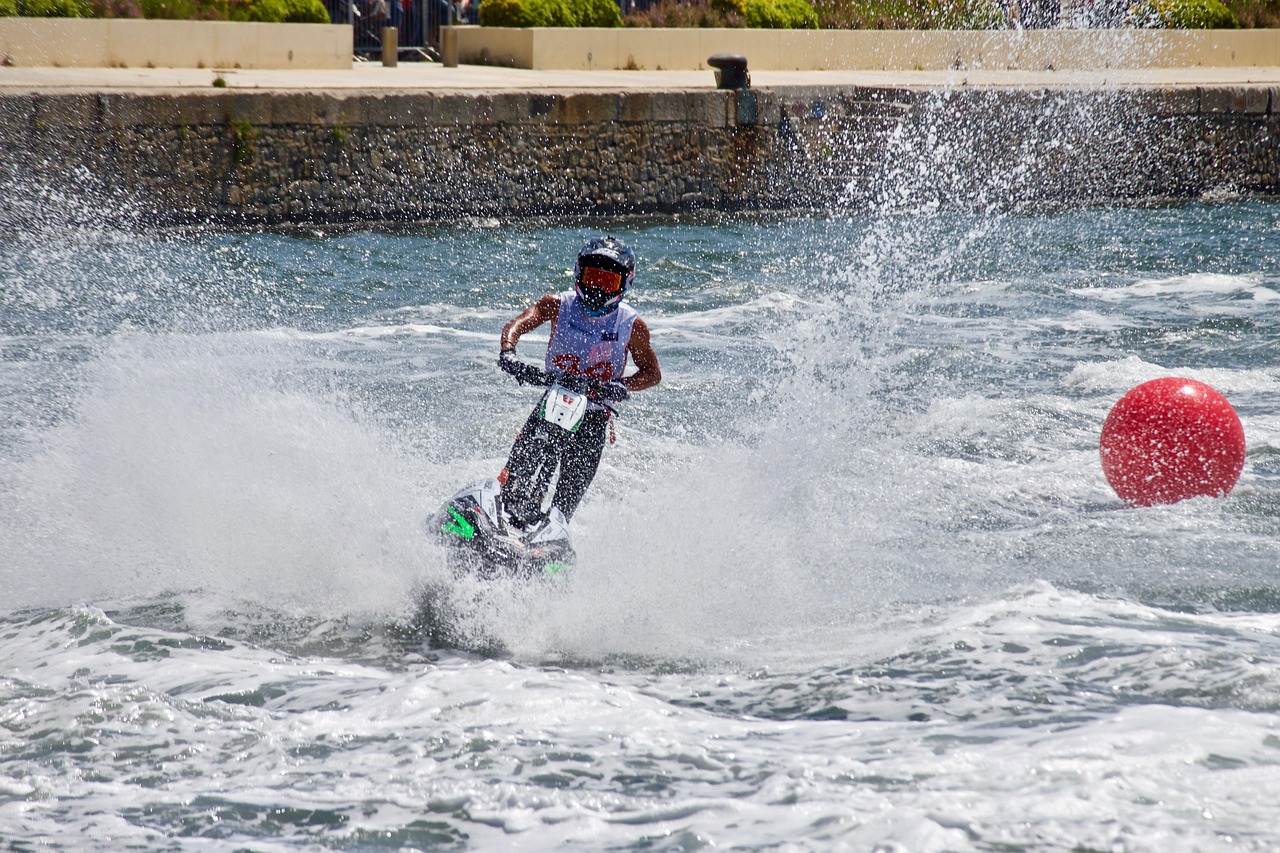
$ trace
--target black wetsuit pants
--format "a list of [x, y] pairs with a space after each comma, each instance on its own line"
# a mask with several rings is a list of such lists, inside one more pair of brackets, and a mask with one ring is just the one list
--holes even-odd
[[[571, 518], [595, 476], [602, 454], [608, 430], [608, 411], [589, 408], [575, 432], [561, 435], [561, 470], [552, 505], [560, 509], [566, 518]], [[546, 424], [535, 409], [514, 442], [508, 458], [507, 470], [511, 476], [535, 466], [529, 464], [529, 455], [541, 452], [539, 430], [557, 430]]]

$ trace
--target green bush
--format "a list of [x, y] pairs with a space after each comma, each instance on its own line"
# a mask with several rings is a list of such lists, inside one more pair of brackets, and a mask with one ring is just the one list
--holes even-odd
[[482, 0], [479, 11], [479, 20], [481, 25], [488, 26], [517, 27], [528, 27], [551, 26], [549, 22], [552, 18], [552, 11], [546, 0]]
[[616, 0], [583, 0], [580, 26], [589, 27], [620, 27], [623, 23]]
[[288, 10], [285, 0], [254, 0], [248, 6], [246, 20], [253, 22], [274, 23], [281, 23], [285, 21]]
[[740, 11], [732, 5], [732, 0], [659, 0], [644, 10], [629, 12], [624, 19], [624, 26], [644, 28], [664, 27], [681, 28], [741, 28], [745, 26], [745, 21]]
[[291, 23], [306, 23], [327, 24], [331, 23], [329, 14], [323, 0], [286, 0], [286, 12], [285, 21]]
[[578, 4], [571, 0], [527, 0], [535, 18], [538, 22], [534, 26], [549, 27], [578, 27]]
[[[322, 0], [229, 0], [226, 5], [225, 19], [233, 21], [248, 22], [283, 23], [330, 23], [330, 19]], [[169, 2], [182, 2], [182, 0], [169, 0]]]
[[924, 8], [923, 13], [927, 28], [958, 30], [999, 29], [1004, 27], [1005, 19], [1003, 11], [993, 0], [953, 0], [953, 2], [928, 2]]
[[745, 17], [745, 12], [746, 0], [709, 0], [709, 4], [713, 9], [726, 14], [736, 14]]
[[227, 20], [227, 6], [225, 2], [218, 3], [211, 0], [139, 0], [142, 16], [149, 19], [200, 20]]
[[87, 5], [77, 0], [16, 0], [17, 15], [24, 17], [39, 17], [64, 18], [87, 17], [90, 11]]
[[1004, 13], [996, 0], [814, 0], [822, 29], [1003, 29], [1008, 26]]
[[141, 17], [153, 19], [203, 20], [222, 20], [329, 24], [330, 18], [322, 0], [0, 0], [0, 17]]
[[479, 18], [481, 25], [511, 27], [575, 27], [582, 26], [605, 27], [617, 27], [623, 24], [614, 0], [483, 0], [480, 5]]
[[1238, 27], [1238, 23], [1234, 14], [1219, 0], [1151, 0], [1150, 8], [1159, 23], [1167, 27], [1181, 29], [1221, 29]]
[[745, 0], [744, 15], [748, 27], [770, 29], [818, 29], [818, 19], [816, 11], [806, 0]]
[[483, 26], [508, 27], [530, 27], [527, 11], [519, 0], [482, 0], [478, 12], [479, 23]]
[[139, 18], [143, 17], [141, 8], [135, 0], [90, 0], [90, 16], [97, 18]]

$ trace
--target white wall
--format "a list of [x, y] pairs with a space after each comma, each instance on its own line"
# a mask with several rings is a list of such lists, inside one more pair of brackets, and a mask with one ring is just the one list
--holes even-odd
[[0, 18], [0, 58], [15, 66], [227, 68], [262, 69], [350, 69], [352, 61], [352, 28], [348, 25], [251, 23], [122, 19]]

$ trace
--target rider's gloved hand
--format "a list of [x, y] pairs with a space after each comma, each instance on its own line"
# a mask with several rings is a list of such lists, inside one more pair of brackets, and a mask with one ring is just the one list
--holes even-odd
[[614, 380], [601, 385], [599, 391], [600, 397], [605, 400], [616, 401], [621, 401], [626, 400], [629, 396], [629, 391], [621, 381]]
[[521, 384], [539, 384], [542, 379], [541, 372], [535, 367], [524, 362], [518, 358], [513, 350], [501, 350], [498, 364], [503, 371], [511, 375]]

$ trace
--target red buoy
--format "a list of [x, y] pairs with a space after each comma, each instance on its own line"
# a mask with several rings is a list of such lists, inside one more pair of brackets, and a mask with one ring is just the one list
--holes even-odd
[[1207, 384], [1184, 378], [1161, 378], [1144, 383], [1130, 390], [1114, 406], [1103, 424], [1100, 447], [1104, 476], [1120, 498], [1130, 504], [1146, 506], [1171, 503], [1198, 496], [1223, 496], [1233, 488], [1242, 470], [1245, 456], [1245, 435], [1239, 417], [1225, 398]]

